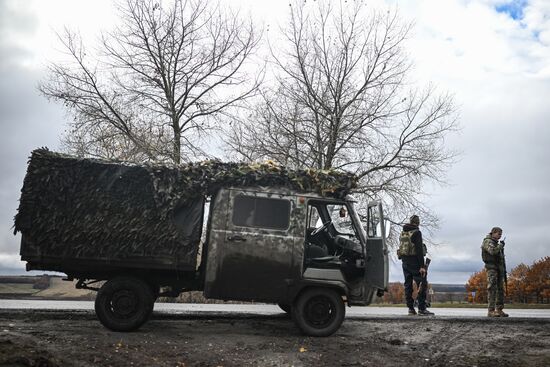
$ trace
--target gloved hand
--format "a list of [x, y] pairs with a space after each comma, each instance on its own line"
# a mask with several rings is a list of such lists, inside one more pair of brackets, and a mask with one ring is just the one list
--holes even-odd
[[501, 240], [500, 243], [504, 248], [505, 244], [504, 240]]

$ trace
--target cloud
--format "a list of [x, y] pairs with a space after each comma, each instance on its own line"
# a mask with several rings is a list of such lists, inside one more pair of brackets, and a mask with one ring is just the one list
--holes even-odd
[[522, 22], [526, 27], [527, 29], [531, 31], [538, 41], [546, 45], [550, 45], [550, 2], [543, 0], [531, 0], [524, 10], [524, 15]]
[[[550, 49], [548, 40], [550, 28], [550, 3], [546, 1], [531, 1], [512, 4], [508, 1], [457, 0], [444, 2], [426, 1], [403, 4], [406, 16], [414, 19], [416, 26], [408, 49], [415, 61], [415, 71], [419, 82], [433, 81], [441, 90], [452, 92], [460, 108], [462, 132], [446, 140], [448, 145], [463, 152], [461, 159], [448, 173], [449, 186], [438, 188], [429, 187], [429, 205], [439, 214], [442, 221], [440, 230], [430, 239], [438, 243], [445, 243], [438, 257], [438, 273], [455, 273], [482, 269], [479, 250], [482, 238], [493, 225], [503, 226], [506, 236], [515, 240], [506, 251], [510, 268], [521, 262], [529, 264], [548, 253], [544, 232], [547, 227], [546, 210], [550, 203], [547, 185], [550, 180], [550, 166], [545, 162], [550, 155], [550, 125], [548, 119], [550, 108], [547, 97], [550, 93]], [[519, 7], [515, 10], [509, 6], [520, 6], [523, 16], [519, 17]], [[512, 16], [504, 11], [517, 12]], [[454, 257], [461, 255], [465, 260]], [[467, 279], [468, 273], [462, 274]]]
[[12, 274], [15, 273], [22, 273], [25, 269], [25, 264], [20, 261], [19, 255], [11, 253], [0, 253], [0, 269], [2, 269], [2, 274], [8, 273]]
[[477, 259], [473, 261], [467, 260], [463, 260], [461, 261], [447, 258], [445, 259], [438, 259], [438, 261], [433, 261], [430, 265], [430, 273], [439, 272], [466, 273], [471, 274], [480, 270], [483, 264], [481, 260]]
[[32, 47], [30, 44], [24, 42], [24, 40], [33, 35], [37, 30], [37, 20], [36, 16], [26, 10], [26, 4], [18, 1], [8, 1], [0, 1], [0, 70], [5, 71], [18, 66], [29, 62], [33, 58]]
[[[433, 266], [429, 271], [428, 276], [428, 281], [431, 283], [446, 284], [465, 284], [471, 275], [481, 269], [481, 267], [477, 268], [471, 267], [467, 265], [463, 266], [458, 266], [450, 268], [445, 268], [441, 266], [436, 267], [437, 262], [434, 261]], [[390, 262], [390, 282], [403, 282], [404, 278], [400, 260], [399, 262]]]
[[[42, 71], [31, 67], [30, 61], [33, 57], [28, 45], [33, 44], [32, 38], [37, 29], [35, 25], [37, 21], [36, 16], [30, 13], [23, 3], [15, 1], [0, 1], [0, 119], [0, 170], [1, 174], [0, 185], [0, 252], [18, 253], [18, 239], [12, 234], [13, 217], [16, 212], [20, 190], [26, 169], [27, 159], [32, 149], [42, 146], [57, 147], [58, 136], [62, 129], [63, 114], [57, 106], [50, 105], [46, 100], [38, 95], [37, 84], [42, 77]], [[15, 259], [4, 257], [0, 267], [9, 268], [5, 259]]]
[[4, 44], [4, 42], [8, 42], [10, 37], [18, 37], [22, 34], [31, 34], [35, 32], [37, 28], [37, 20], [35, 15], [24, 11], [26, 4], [23, 4], [19, 1], [15, 0], [5, 0], [0, 3], [0, 38]]

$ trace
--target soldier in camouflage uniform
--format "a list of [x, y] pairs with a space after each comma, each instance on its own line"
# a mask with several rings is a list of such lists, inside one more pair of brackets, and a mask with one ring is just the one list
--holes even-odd
[[502, 229], [498, 227], [494, 227], [488, 235], [484, 239], [481, 247], [482, 251], [482, 258], [485, 264], [487, 275], [488, 301], [488, 317], [508, 317], [509, 315], [503, 312], [504, 304], [504, 279], [505, 275], [504, 262], [504, 241], [499, 241], [502, 235]]

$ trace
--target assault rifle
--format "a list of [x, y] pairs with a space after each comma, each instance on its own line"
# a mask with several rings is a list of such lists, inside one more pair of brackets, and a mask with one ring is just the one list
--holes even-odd
[[504, 239], [499, 242], [503, 245], [501, 252], [502, 263], [504, 271], [504, 275], [505, 291], [506, 296], [508, 295], [507, 278], [507, 272], [505, 259], [504, 250], [505, 243], [506, 237], [504, 237]]
[[431, 259], [430, 258], [426, 258], [425, 261], [425, 266], [426, 272], [425, 277], [427, 276], [427, 272], [430, 264], [431, 263]]
[[[425, 264], [424, 269], [425, 267], [426, 272], [423, 277], [427, 279], [423, 282], [421, 282], [419, 287], [418, 292], [419, 293], [425, 290], [422, 288], [426, 287], [427, 288], [428, 286], [427, 278], [428, 270], [431, 260], [430, 258], [426, 258], [425, 260]], [[426, 307], [431, 307], [431, 303], [427, 300], [427, 294], [426, 295]], [[415, 301], [415, 306], [419, 305], [418, 304], [418, 302], [416, 299]], [[427, 289], [426, 289], [426, 293], [427, 293]]]

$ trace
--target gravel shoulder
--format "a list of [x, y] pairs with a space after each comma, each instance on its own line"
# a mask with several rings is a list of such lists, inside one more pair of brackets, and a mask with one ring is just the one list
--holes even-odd
[[348, 318], [336, 334], [326, 338], [304, 337], [285, 314], [270, 315], [238, 314], [179, 315], [157, 312], [139, 331], [128, 333], [111, 332], [100, 324], [92, 311], [42, 311], [0, 309], [0, 366], [257, 366], [465, 366], [550, 366], [550, 319], [519, 318], [495, 319], [464, 317], [394, 317]]

